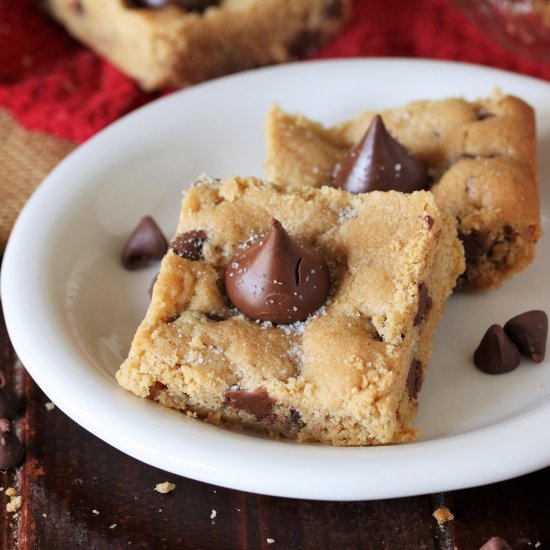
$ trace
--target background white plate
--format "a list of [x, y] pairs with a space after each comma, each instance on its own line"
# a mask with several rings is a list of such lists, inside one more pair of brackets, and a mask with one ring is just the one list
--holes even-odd
[[[453, 63], [394, 59], [303, 63], [255, 71], [207, 83], [170, 96], [138, 110], [107, 129], [71, 154], [45, 181], [25, 208], [15, 227], [2, 266], [2, 297], [8, 329], [20, 358], [39, 385], [64, 412], [95, 435], [140, 460], [181, 475], [224, 486], [266, 494], [305, 498], [346, 500], [383, 498], [446, 490], [492, 482], [525, 473], [550, 464], [550, 362], [537, 366], [525, 360], [514, 373], [493, 377], [475, 370], [470, 355], [487, 327], [533, 307], [550, 311], [548, 285], [550, 237], [541, 239], [535, 264], [493, 293], [453, 296], [436, 338], [430, 374], [423, 389], [417, 423], [423, 434], [419, 443], [375, 448], [342, 448], [271, 441], [210, 426], [127, 393], [116, 385], [113, 374], [129, 349], [130, 340], [147, 307], [147, 289], [157, 267], [130, 274], [119, 266], [119, 253], [128, 234], [143, 214], [152, 214], [169, 236], [175, 230], [182, 188], [202, 172], [221, 177], [233, 174], [261, 176], [264, 153], [263, 118], [272, 100], [330, 125], [362, 110], [394, 107], [411, 100], [462, 95], [470, 99], [490, 94], [494, 85], [524, 98], [537, 108], [540, 150], [548, 151], [550, 144], [550, 84], [488, 68]], [[541, 154], [544, 215], [550, 212], [546, 185], [550, 172], [549, 158]], [[550, 221], [544, 217], [545, 234], [550, 234]]]

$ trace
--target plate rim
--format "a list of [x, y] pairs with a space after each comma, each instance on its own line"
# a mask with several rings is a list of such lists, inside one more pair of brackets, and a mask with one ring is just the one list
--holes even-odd
[[[451, 61], [399, 58], [357, 58], [308, 61], [263, 68], [227, 76], [192, 87], [158, 99], [131, 112], [107, 127], [68, 155], [44, 180], [23, 209], [12, 231], [2, 262], [0, 289], [6, 325], [12, 343], [22, 362], [38, 384], [54, 401], [69, 417], [96, 436], [122, 451], [144, 462], [171, 472], [205, 482], [240, 490], [296, 498], [335, 500], [362, 500], [398, 497], [464, 488], [503, 480], [550, 465], [550, 444], [538, 439], [537, 453], [526, 453], [519, 449], [513, 451], [521, 460], [514, 468], [496, 469], [492, 474], [482, 469], [477, 475], [471, 474], [468, 481], [459, 476], [452, 479], [437, 478], [423, 490], [413, 483], [408, 489], [382, 488], [366, 490], [362, 487], [353, 491], [347, 486], [342, 491], [334, 488], [339, 483], [349, 485], [341, 474], [334, 474], [330, 489], [321, 488], [309, 489], [307, 484], [296, 482], [295, 486], [279, 490], [272, 485], [258, 486], [258, 481], [239, 478], [220, 470], [219, 459], [200, 465], [200, 458], [191, 453], [184, 461], [171, 455], [159, 465], [159, 452], [130, 437], [122, 437], [114, 422], [101, 425], [109, 420], [97, 411], [93, 414], [74, 403], [60, 399], [54, 384], [37, 365], [36, 353], [26, 346], [25, 326], [17, 310], [19, 306], [15, 290], [18, 286], [18, 242], [25, 237], [26, 226], [32, 223], [33, 213], [62, 176], [66, 166], [77, 159], [83, 149], [87, 151], [103, 140], [105, 135], [118, 131], [145, 110], [155, 109], [162, 103], [176, 101], [185, 94], [197, 94], [206, 87], [216, 87], [228, 81], [266, 75], [308, 66], [355, 64], [413, 64], [427, 66], [452, 66], [488, 74], [499, 74], [506, 77], [544, 85], [550, 92], [550, 84], [542, 80], [499, 69], [467, 63]], [[539, 408], [489, 426], [464, 433], [400, 446], [400, 449], [415, 449], [410, 454], [420, 453], [443, 440], [453, 448], [476, 441], [481, 449], [485, 446], [479, 441], [489, 432], [493, 434], [507, 431], [511, 424], [528, 435], [533, 429], [533, 416], [544, 426], [550, 419], [550, 403]], [[333, 454], [353, 456], [365, 450], [360, 448], [338, 448], [302, 444], [300, 453], [308, 458], [314, 448], [314, 456], [321, 454], [324, 461], [331, 461]], [[246, 447], [260, 448], [262, 458], [271, 452], [272, 446], [280, 443], [220, 430], [222, 440], [236, 437]], [[509, 441], [500, 441], [485, 451], [496, 457], [504, 452], [510, 454]], [[396, 446], [369, 448], [388, 461], [387, 453]], [[125, 397], [136, 399], [117, 387], [117, 393], [125, 403]], [[96, 385], [100, 390], [107, 377]], [[475, 468], [476, 464], [470, 464], [468, 468]]]

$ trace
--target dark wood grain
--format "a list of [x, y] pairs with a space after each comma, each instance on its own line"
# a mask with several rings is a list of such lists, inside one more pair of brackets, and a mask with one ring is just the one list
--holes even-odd
[[[454, 530], [455, 543], [460, 548], [477, 548], [486, 540], [492, 536], [499, 535], [509, 542], [513, 548], [550, 548], [550, 467], [533, 474], [524, 476], [506, 482], [481, 487], [465, 491], [450, 492], [447, 496], [448, 505], [455, 515]], [[550, 437], [550, 425], [547, 432], [540, 437]]]
[[[17, 487], [19, 484], [19, 472], [9, 471], [0, 472], [0, 488], [2, 488], [0, 495], [0, 550], [6, 550], [12, 548], [16, 539], [18, 518], [10, 514], [6, 513], [6, 505], [9, 500], [5, 494], [5, 490], [10, 487]], [[8, 337], [4, 322], [3, 313], [0, 302], [0, 369], [4, 374], [5, 379], [8, 386], [13, 389], [17, 389], [19, 394], [22, 394], [20, 384], [16, 377], [17, 376], [16, 367], [17, 359]], [[22, 435], [22, 430], [21, 421], [17, 421], [16, 426], [19, 435]]]
[[[27, 415], [33, 419], [34, 428], [30, 430], [27, 442], [29, 455], [22, 472], [25, 512], [21, 517], [20, 535], [29, 541], [20, 548], [69, 548], [75, 544], [88, 548], [127, 547], [149, 548], [155, 541], [155, 548], [353, 548], [357, 547], [402, 548], [435, 548], [430, 497], [419, 497], [380, 502], [326, 503], [259, 496], [220, 488], [165, 473], [126, 456], [86, 432], [57, 409], [47, 412], [43, 404], [48, 400], [29, 379], [27, 389], [30, 398]], [[171, 480], [177, 488], [166, 496], [153, 491], [156, 483]], [[275, 539], [276, 547], [267, 543], [267, 538]], [[212, 510], [216, 510], [216, 517], [211, 519]]]
[[[0, 368], [6, 371], [9, 383], [26, 397], [25, 415], [17, 424], [27, 448], [27, 460], [17, 471], [0, 473], [0, 487], [16, 486], [23, 498], [23, 505], [17, 516], [3, 512], [1, 516], [1, 549], [101, 549], [126, 548], [185, 549], [380, 549], [476, 549], [491, 536], [498, 534], [506, 538], [517, 548], [550, 547], [550, 469], [495, 485], [444, 494], [368, 502], [320, 502], [268, 497], [220, 488], [163, 472], [126, 456], [85, 431], [57, 409], [48, 412], [45, 406], [48, 399], [19, 365], [8, 339], [2, 318], [0, 322]], [[440, 527], [431, 514], [439, 506], [449, 506], [456, 519]], [[165, 481], [176, 483], [176, 490], [165, 495], [154, 492], [155, 484]], [[2, 492], [0, 503], [5, 512], [6, 498]]]

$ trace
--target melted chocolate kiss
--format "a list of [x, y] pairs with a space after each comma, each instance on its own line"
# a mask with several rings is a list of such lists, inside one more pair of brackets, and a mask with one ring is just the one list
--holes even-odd
[[425, 166], [392, 137], [387, 130], [380, 115], [376, 115], [361, 141], [352, 148], [345, 159], [335, 166], [332, 177], [332, 186], [341, 188], [353, 193], [363, 193], [377, 190], [382, 191], [394, 190], [407, 193], [428, 188], [428, 175]]
[[304, 320], [324, 303], [330, 288], [330, 276], [328, 266], [322, 254], [309, 243], [292, 239], [277, 219], [271, 222], [271, 230], [257, 242], [236, 253], [229, 263], [225, 273], [225, 285], [230, 300], [237, 308], [253, 319], [282, 324], [286, 324]]
[[497, 324], [493, 324], [487, 330], [474, 354], [474, 362], [477, 367], [484, 372], [490, 374], [500, 374], [510, 372], [516, 368], [520, 362], [520, 355], [515, 345], [506, 334], [501, 326]]

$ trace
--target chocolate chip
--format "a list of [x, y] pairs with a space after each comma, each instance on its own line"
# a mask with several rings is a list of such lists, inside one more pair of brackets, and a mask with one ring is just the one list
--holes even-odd
[[207, 233], [203, 230], [193, 230], [179, 234], [175, 237], [170, 244], [170, 248], [178, 255], [189, 260], [196, 261], [203, 259], [203, 255], [202, 252], [203, 246], [207, 239]]
[[406, 148], [393, 138], [387, 130], [381, 116], [377, 114], [362, 139], [351, 149], [346, 158], [335, 166], [332, 176], [332, 186], [344, 189], [353, 193], [361, 193], [378, 190], [383, 191], [394, 190], [407, 193], [428, 188], [429, 184], [428, 173], [424, 164], [409, 153]]
[[210, 320], [218, 322], [225, 320], [225, 318], [215, 313], [206, 313], [206, 317]]
[[11, 390], [7, 388], [4, 373], [0, 371], [0, 418], [9, 418], [13, 419], [17, 414], [20, 411], [22, 403]]
[[219, 0], [133, 0], [133, 6], [138, 7], [158, 9], [169, 5], [173, 5], [181, 8], [187, 11], [202, 11], [208, 7], [219, 3]]
[[307, 30], [303, 30], [298, 33], [288, 47], [289, 52], [292, 57], [300, 57], [312, 54], [318, 50], [323, 44], [325, 39], [325, 35], [319, 31]]
[[501, 326], [497, 324], [493, 324], [488, 329], [482, 339], [474, 354], [474, 362], [477, 368], [488, 374], [500, 374], [510, 372], [516, 368], [520, 362], [520, 355], [515, 345], [506, 334]]
[[225, 398], [222, 404], [234, 408], [244, 411], [255, 416], [257, 420], [261, 420], [270, 416], [274, 402], [269, 395], [265, 388], [260, 388], [251, 392], [241, 389], [230, 389], [226, 391]]
[[504, 330], [509, 337], [516, 345], [522, 353], [531, 358], [534, 362], [539, 363], [543, 361], [545, 354], [546, 345], [548, 330], [548, 316], [544, 311], [538, 310], [532, 310], [516, 316], [509, 320], [504, 326]]
[[324, 303], [330, 290], [330, 277], [328, 265], [320, 251], [307, 242], [293, 239], [285, 230], [279, 221], [273, 219], [270, 231], [258, 241], [237, 252], [229, 262], [225, 274], [225, 284], [228, 297], [235, 306], [252, 319], [277, 323], [291, 323], [304, 320]]
[[426, 317], [432, 308], [433, 302], [429, 295], [427, 287], [424, 283], [420, 283], [418, 288], [419, 290], [418, 309], [413, 323], [413, 327], [419, 325]]
[[411, 363], [407, 379], [407, 386], [409, 397], [412, 399], [416, 399], [421, 388], [422, 383], [423, 379], [423, 367], [421, 362], [415, 358]]
[[486, 248], [483, 241], [483, 233], [474, 229], [467, 233], [459, 232], [458, 236], [462, 243], [464, 248], [466, 263], [473, 263], [486, 254]]
[[504, 239], [508, 242], [514, 242], [517, 236], [517, 233], [512, 226], [508, 225], [503, 226]]
[[290, 409], [289, 411], [288, 420], [291, 424], [297, 425], [302, 424], [303, 426], [302, 416], [298, 411], [294, 409]]
[[149, 216], [145, 216], [139, 223], [130, 236], [123, 249], [121, 256], [121, 260], [124, 267], [129, 270], [135, 270], [146, 266], [151, 260], [155, 259], [160, 260], [167, 251], [168, 247], [166, 239], [155, 221]]
[[489, 539], [486, 543], [481, 546], [479, 550], [513, 550], [506, 540], [505, 540], [500, 537], [496, 536]]
[[292, 431], [296, 432], [302, 429], [306, 424], [302, 419], [302, 415], [295, 409], [288, 409], [288, 415], [285, 419], [285, 423], [287, 428]]
[[161, 391], [166, 390], [167, 386], [159, 381], [155, 381], [149, 388], [149, 393], [146, 397], [151, 400], [156, 400], [156, 399]]
[[5, 418], [0, 418], [0, 470], [4, 470], [18, 466], [22, 462], [24, 455], [24, 449], [17, 435], [12, 431], [10, 421]]
[[427, 214], [424, 215], [424, 220], [428, 230], [431, 230], [434, 224], [434, 218], [431, 216]]
[[81, 0], [72, 0], [71, 4], [70, 5], [70, 9], [79, 16], [83, 16], [85, 12], [84, 7], [82, 4]]
[[478, 112], [477, 119], [481, 121], [481, 120], [485, 120], [485, 119], [494, 117], [497, 116], [493, 113], [483, 108], [481, 108]]
[[344, 14], [343, 6], [341, 0], [334, 0], [329, 4], [327, 5], [324, 11], [327, 18], [336, 19], [340, 19]]

